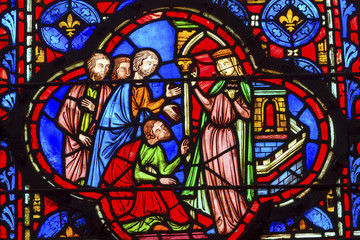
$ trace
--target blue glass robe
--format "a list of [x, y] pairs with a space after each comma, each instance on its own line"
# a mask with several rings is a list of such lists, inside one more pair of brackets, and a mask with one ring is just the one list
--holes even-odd
[[131, 103], [130, 99], [132, 86], [127, 83], [119, 86], [111, 97], [104, 111], [96, 132], [91, 159], [87, 185], [90, 186], [97, 187], [100, 181], [100, 178], [105, 168], [110, 160], [121, 146], [131, 140], [132, 138], [140, 136], [141, 131], [140, 126], [143, 121], [150, 115], [147, 111], [138, 112], [137, 121], [134, 121], [131, 111]]

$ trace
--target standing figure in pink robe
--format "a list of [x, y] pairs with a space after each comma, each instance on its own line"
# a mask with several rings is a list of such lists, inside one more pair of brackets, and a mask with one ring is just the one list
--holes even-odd
[[[237, 119], [250, 119], [250, 110], [243, 98], [238, 93], [241, 88], [238, 83], [221, 81], [217, 83], [210, 97], [206, 97], [200, 88], [195, 86], [194, 90], [195, 94], [207, 113], [208, 119], [208, 123], [204, 128], [201, 140], [203, 160], [204, 162], [204, 173], [207, 186], [217, 186], [222, 187], [237, 186], [241, 185], [241, 173], [238, 148], [237, 143], [237, 134], [234, 125]], [[242, 216], [245, 214], [247, 206], [245, 199], [238, 190], [218, 188], [209, 190], [209, 199], [212, 207], [212, 211], [218, 233], [223, 234], [231, 233], [238, 224]], [[228, 76], [233, 76], [235, 70], [230, 58], [217, 59], [217, 67], [221, 75]], [[228, 54], [227, 51], [221, 50], [214, 54], [214, 56], [223, 57], [224, 54]]]
[[[86, 174], [90, 151], [92, 144], [92, 137], [97, 119], [98, 119], [104, 104], [111, 91], [110, 87], [106, 85], [93, 84], [89, 85], [76, 85], [71, 88], [65, 97], [65, 101], [58, 115], [58, 124], [64, 132], [65, 142], [64, 146], [65, 170], [65, 178], [73, 182], [83, 185]], [[95, 82], [104, 80], [110, 68], [110, 61], [108, 57], [101, 53], [95, 53], [87, 62], [87, 67], [90, 74], [90, 80]]]

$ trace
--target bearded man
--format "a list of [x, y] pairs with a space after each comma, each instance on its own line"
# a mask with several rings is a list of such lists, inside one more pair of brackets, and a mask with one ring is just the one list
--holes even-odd
[[65, 178], [73, 182], [83, 185], [86, 174], [89, 157], [89, 150], [92, 145], [92, 137], [97, 119], [105, 102], [111, 91], [110, 87], [104, 84], [96, 84], [96, 82], [104, 80], [110, 68], [110, 61], [108, 57], [101, 53], [94, 53], [87, 62], [87, 68], [89, 72], [90, 81], [94, 82], [93, 84], [83, 85], [76, 85], [70, 88], [65, 98], [65, 101], [58, 116], [58, 124], [64, 133], [65, 141], [63, 153], [65, 160]]

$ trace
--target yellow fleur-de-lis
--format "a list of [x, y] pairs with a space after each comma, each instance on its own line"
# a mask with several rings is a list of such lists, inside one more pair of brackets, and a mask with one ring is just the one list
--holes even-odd
[[177, 62], [179, 67], [181, 68], [182, 72], [189, 72], [190, 70], [190, 66], [192, 63], [192, 59], [190, 58], [179, 58]]
[[74, 35], [75, 28], [73, 28], [77, 25], [80, 25], [80, 22], [76, 20], [75, 22], [73, 19], [73, 18], [72, 14], [69, 14], [67, 18], [67, 22], [63, 21], [59, 23], [59, 27], [61, 28], [65, 27], [67, 32], [67, 34], [70, 38], [71, 37]]
[[68, 238], [79, 237], [79, 235], [73, 232], [73, 229], [69, 226], [66, 230], [65, 235], [60, 235], [61, 238]]
[[289, 9], [286, 14], [286, 16], [280, 16], [279, 20], [281, 24], [282, 23], [285, 23], [285, 27], [286, 26], [288, 31], [291, 32], [293, 32], [295, 30], [295, 26], [301, 23], [302, 21], [298, 16], [294, 16], [293, 11], [290, 9]]

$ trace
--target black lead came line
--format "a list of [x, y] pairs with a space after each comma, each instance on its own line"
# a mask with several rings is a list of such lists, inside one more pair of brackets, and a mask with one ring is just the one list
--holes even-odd
[[328, 190], [334, 188], [341, 188], [354, 192], [360, 192], [360, 183], [352, 183], [350, 184], [308, 184], [300, 185], [302, 184], [286, 185], [277, 185], [255, 184], [248, 185], [226, 186], [207, 186], [185, 187], [173, 186], [151, 187], [144, 188], [135, 186], [131, 187], [125, 187], [121, 188], [115, 187], [99, 188], [83, 188], [83, 187], [76, 189], [66, 189], [54, 188], [56, 189], [45, 188], [21, 190], [9, 190], [1, 191], [0, 195], [18, 194], [39, 193], [51, 193], [55, 194], [68, 193], [92, 193], [90, 192], [98, 193], [121, 192], [151, 191], [178, 190], [203, 190], [228, 189], [238, 190], [247, 189], [280, 189], [301, 189], [324, 190]]
[[[293, 79], [302, 80], [310, 80], [319, 79], [323, 78], [323, 81], [327, 82], [331, 82], [335, 81], [329, 78], [334, 77], [360, 77], [360, 72], [356, 72], [344, 71], [345, 72], [329, 73], [304, 73], [282, 74], [274, 74], [252, 75], [230, 76], [231, 77], [225, 76], [201, 77], [191, 78], [179, 78], [157, 79], [148, 79], [140, 81], [143, 83], [151, 82], [172, 83], [176, 82], [185, 83], [189, 83], [193, 81], [214, 81], [218, 80], [231, 81], [237, 80], [238, 81], [253, 81], [265, 79], [276, 79], [295, 80]], [[139, 80], [131, 79], [124, 80], [110, 80], [96, 81], [96, 82], [87, 80], [60, 82], [40, 82], [18, 83], [8, 83], [0, 85], [0, 88], [27, 88], [38, 87], [57, 86], [90, 85], [116, 84], [131, 83], [139, 82]]]

